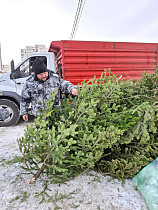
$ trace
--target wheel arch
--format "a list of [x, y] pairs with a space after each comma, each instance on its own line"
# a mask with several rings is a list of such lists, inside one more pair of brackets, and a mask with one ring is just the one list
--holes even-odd
[[12, 101], [17, 104], [20, 109], [20, 104], [21, 96], [14, 92], [8, 91], [0, 91], [0, 99], [7, 99]]

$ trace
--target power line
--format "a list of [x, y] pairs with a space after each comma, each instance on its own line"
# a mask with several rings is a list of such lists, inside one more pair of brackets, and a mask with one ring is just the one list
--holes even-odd
[[79, 16], [81, 9], [81, 1], [83, 0], [79, 0], [77, 9], [74, 22], [71, 35], [70, 39], [72, 39], [75, 33], [78, 20], [79, 20]]
[[84, 6], [86, 0], [79, 0], [77, 9], [74, 22], [72, 31], [70, 39], [74, 38], [75, 35], [77, 30], [78, 26], [81, 16]]
[[71, 34], [70, 39], [73, 39], [76, 33], [78, 26], [81, 16], [85, 3], [86, 0], [79, 0], [77, 9], [74, 22], [73, 25], [72, 31]]

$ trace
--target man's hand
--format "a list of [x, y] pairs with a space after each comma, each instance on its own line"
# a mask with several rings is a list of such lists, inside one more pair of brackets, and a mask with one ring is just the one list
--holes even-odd
[[28, 115], [26, 114], [22, 116], [22, 117], [24, 121], [28, 121]]
[[77, 89], [74, 88], [70, 91], [72, 91], [72, 95], [73, 95], [77, 96], [78, 94], [78, 93]]

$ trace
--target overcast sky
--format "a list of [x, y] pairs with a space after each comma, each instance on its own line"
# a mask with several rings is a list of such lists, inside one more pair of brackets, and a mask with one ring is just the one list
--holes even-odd
[[[20, 60], [20, 49], [37, 44], [43, 44], [49, 48], [51, 41], [60, 40], [69, 40], [71, 33], [79, 0], [0, 0], [0, 36], [2, 60], [2, 64], [10, 64], [11, 59], [14, 59], [16, 65]], [[86, 0], [82, 14], [74, 40], [106, 41], [137, 42], [154, 42], [158, 43], [158, 0]]]

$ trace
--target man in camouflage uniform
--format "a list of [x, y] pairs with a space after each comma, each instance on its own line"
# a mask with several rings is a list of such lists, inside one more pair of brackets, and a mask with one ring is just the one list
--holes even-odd
[[31, 102], [32, 113], [35, 117], [39, 114], [39, 110], [44, 111], [45, 110], [45, 106], [44, 102], [48, 100], [49, 96], [56, 87], [56, 94], [55, 99], [54, 106], [56, 106], [60, 105], [60, 90], [65, 93], [76, 95], [78, 94], [77, 89], [73, 84], [60, 78], [59, 77], [56, 73], [51, 71], [47, 69], [42, 59], [38, 58], [34, 62], [33, 66], [34, 74], [33, 74], [27, 79], [22, 91], [20, 107], [20, 113], [22, 116], [24, 121], [28, 121], [28, 108]]

